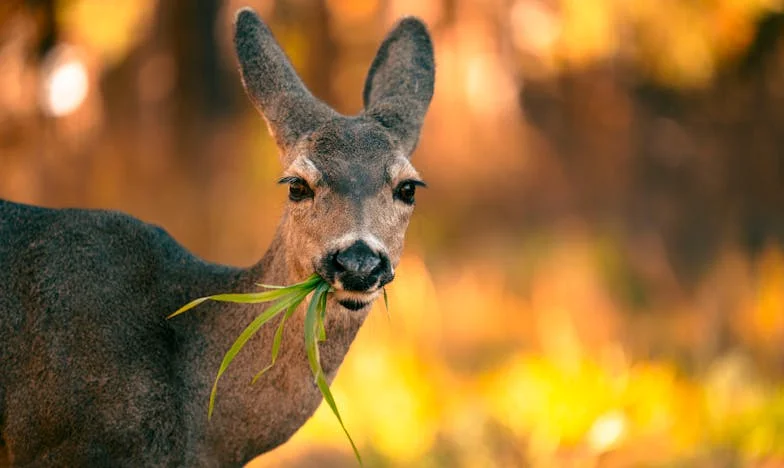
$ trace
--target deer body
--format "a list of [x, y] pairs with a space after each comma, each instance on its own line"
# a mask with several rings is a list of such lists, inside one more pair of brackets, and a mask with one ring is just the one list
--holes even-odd
[[210, 389], [225, 350], [265, 306], [209, 302], [169, 321], [166, 316], [193, 298], [224, 292], [257, 291], [257, 284], [292, 284], [316, 271], [333, 285], [326, 316], [327, 341], [321, 343], [321, 363], [331, 382], [382, 286], [393, 278], [419, 177], [408, 162], [433, 88], [432, 50], [426, 30], [416, 19], [403, 20], [384, 42], [371, 68], [365, 90], [366, 111], [355, 117], [341, 116], [308, 94], [264, 24], [248, 9], [237, 15], [235, 41], [245, 86], [278, 142], [290, 199], [270, 248], [258, 264], [245, 269], [212, 264], [195, 257], [161, 229], [118, 212], [33, 207], [0, 200], [0, 465], [25, 466], [238, 466], [284, 442], [312, 415], [322, 399], [307, 362], [303, 337], [304, 315], [300, 310], [287, 322], [277, 364], [252, 386], [251, 377], [268, 363], [275, 324], [264, 327], [246, 346], [221, 379], [213, 419], [205, 417]]
[[[70, 465], [74, 459], [91, 466], [126, 462], [130, 465], [160, 464], [225, 466], [243, 462], [284, 442], [312, 413], [321, 401], [305, 359], [301, 313], [294, 316], [287, 329], [278, 363], [255, 386], [248, 386], [251, 376], [269, 359], [270, 327], [250, 343], [221, 384], [220, 409], [208, 423], [204, 409], [215, 372], [226, 349], [259, 310], [259, 306], [237, 306], [209, 302], [176, 325], [161, 320], [190, 298], [227, 290], [254, 290], [257, 282], [287, 282], [286, 270], [273, 263], [282, 256], [274, 246], [260, 263], [249, 269], [237, 269], [206, 263], [191, 255], [160, 229], [116, 212], [52, 210], [0, 202], [0, 260], [8, 267], [1, 271], [0, 328], [7, 338], [0, 347], [3, 365], [0, 375], [6, 420], [3, 433], [16, 463], [23, 465], [36, 459], [47, 465]], [[331, 309], [327, 325], [330, 338], [322, 347], [325, 371], [333, 375], [360, 325], [361, 317]], [[70, 267], [80, 269], [77, 293], [60, 278]], [[51, 306], [47, 311], [25, 301], [32, 296]], [[9, 261], [20, 244], [28, 246], [25, 256]], [[113, 458], [117, 450], [126, 451], [125, 459]], [[94, 445], [96, 434], [106, 434], [107, 438]], [[112, 245], [106, 245], [106, 235], [111, 233]], [[28, 420], [37, 424], [17, 425]]]

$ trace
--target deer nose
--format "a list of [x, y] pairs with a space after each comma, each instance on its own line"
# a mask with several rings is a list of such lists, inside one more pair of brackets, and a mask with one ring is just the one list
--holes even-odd
[[335, 261], [338, 271], [342, 271], [353, 274], [366, 276], [373, 272], [382, 262], [381, 257], [375, 252], [363, 241], [356, 241], [351, 246], [344, 250], [337, 253], [335, 257]]
[[343, 289], [350, 291], [365, 291], [380, 287], [390, 282], [393, 277], [392, 270], [389, 259], [384, 253], [380, 253], [374, 250], [365, 242], [361, 240], [357, 240], [345, 249], [335, 252], [325, 258], [325, 269], [326, 277], [339, 282]]

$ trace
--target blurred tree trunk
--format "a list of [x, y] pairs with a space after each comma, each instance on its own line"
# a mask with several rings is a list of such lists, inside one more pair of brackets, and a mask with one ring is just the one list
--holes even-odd
[[43, 58], [50, 49], [56, 44], [58, 35], [58, 29], [56, 19], [56, 4], [55, 0], [4, 0], [0, 5], [0, 28], [14, 15], [18, 13], [20, 9], [25, 7], [34, 13], [38, 23], [37, 27], [39, 39], [36, 49], [36, 54], [38, 58]]
[[226, 116], [233, 110], [236, 103], [231, 99], [229, 82], [232, 77], [222, 65], [216, 31], [219, 21], [218, 15], [221, 7], [221, 0], [173, 0], [161, 2], [162, 13], [166, 21], [164, 29], [168, 34], [178, 72], [175, 92], [180, 111], [178, 116], [184, 119], [210, 120]]
[[[174, 0], [160, 2], [160, 30], [164, 32], [163, 42], [169, 45], [177, 71], [173, 97], [177, 153], [187, 160], [187, 165], [207, 178], [213, 168], [208, 154], [210, 145], [205, 145], [203, 139], [215, 125], [228, 116], [235, 115], [244, 97], [235, 91], [239, 89], [238, 75], [224, 63], [234, 63], [235, 57], [222, 57], [217, 35], [222, 4], [222, 0]], [[316, 95], [328, 101], [329, 97], [332, 58], [335, 54], [333, 42], [329, 40], [327, 11], [323, 0], [304, 3], [278, 2], [275, 12], [275, 20], [303, 35], [308, 49], [302, 73], [304, 79]]]
[[165, 35], [163, 42], [169, 45], [176, 70], [176, 75], [172, 98], [174, 103], [174, 130], [178, 157], [185, 158], [183, 165], [191, 168], [203, 176], [207, 176], [211, 168], [208, 152], [209, 147], [203, 140], [215, 122], [231, 114], [237, 103], [230, 91], [230, 80], [234, 78], [222, 65], [217, 39], [216, 29], [219, 23], [218, 13], [221, 7], [221, 0], [172, 0], [160, 2], [161, 29]]

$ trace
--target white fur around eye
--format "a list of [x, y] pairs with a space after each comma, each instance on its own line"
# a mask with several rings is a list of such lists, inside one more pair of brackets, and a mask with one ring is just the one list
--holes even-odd
[[396, 187], [402, 180], [411, 179], [417, 180], [421, 178], [419, 174], [408, 159], [402, 155], [398, 155], [392, 164], [388, 167], [387, 171], [389, 178], [392, 183], [393, 187]]
[[305, 180], [311, 188], [315, 188], [320, 182], [322, 178], [322, 174], [311, 160], [305, 156], [298, 156], [286, 169], [284, 172], [284, 177], [296, 177]]

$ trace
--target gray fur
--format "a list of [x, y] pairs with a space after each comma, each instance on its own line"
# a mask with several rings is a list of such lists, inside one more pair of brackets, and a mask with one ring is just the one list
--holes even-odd
[[[117, 212], [73, 209], [56, 210], [0, 201], [0, 464], [19, 466], [238, 466], [286, 441], [312, 414], [322, 400], [310, 373], [303, 342], [304, 313], [301, 309], [287, 324], [278, 363], [252, 387], [249, 379], [268, 361], [275, 324], [265, 327], [243, 350], [221, 380], [214, 416], [208, 423], [206, 415], [209, 390], [223, 354], [246, 325], [263, 310], [264, 305], [246, 306], [209, 302], [171, 321], [164, 318], [190, 299], [220, 292], [257, 290], [256, 283], [287, 284], [304, 279], [319, 267], [319, 261], [356, 235], [366, 236], [394, 265], [398, 264], [411, 208], [392, 199], [395, 183], [417, 175], [404, 158], [411, 154], [432, 89], [432, 49], [423, 25], [407, 18], [388, 37], [371, 69], [366, 89], [367, 113], [352, 118], [338, 115], [309, 94], [265, 26], [251, 10], [242, 10], [237, 17], [235, 42], [245, 84], [254, 103], [264, 113], [280, 145], [286, 171], [305, 178], [314, 178], [315, 199], [287, 204], [274, 240], [262, 260], [248, 270], [212, 264], [193, 256], [162, 229]], [[359, 311], [348, 310], [330, 295], [326, 324], [328, 340], [321, 345], [322, 364], [331, 381], [366, 316], [373, 294], [367, 293], [368, 304]], [[339, 289], [334, 295], [357, 295]]]
[[275, 137], [278, 144], [285, 152], [304, 134], [311, 131], [336, 114], [331, 108], [312, 96], [296, 73], [267, 26], [250, 8], [242, 8], [236, 15], [234, 41], [242, 78], [246, 91], [257, 108], [265, 117], [270, 131]]
[[375, 119], [396, 136], [407, 154], [412, 152], [417, 143], [421, 126], [434, 91], [434, 76], [435, 68], [432, 44], [425, 25], [417, 18], [409, 17], [400, 21], [393, 31], [389, 34], [382, 44], [372, 64], [364, 87], [363, 96], [367, 115]]

